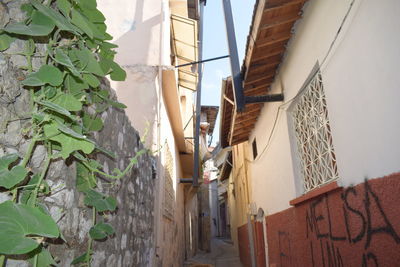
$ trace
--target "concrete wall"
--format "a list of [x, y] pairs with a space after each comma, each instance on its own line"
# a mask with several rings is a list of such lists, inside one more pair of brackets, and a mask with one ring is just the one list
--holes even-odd
[[234, 186], [235, 193], [236, 207], [235, 211], [236, 221], [239, 227], [240, 226], [247, 223], [247, 217], [249, 210], [249, 205], [252, 199], [251, 184], [251, 176], [250, 169], [248, 165], [249, 156], [248, 153], [248, 147], [247, 143], [243, 143], [233, 147], [232, 153], [233, 159], [233, 165], [232, 174]]
[[[400, 58], [400, 54], [395, 44], [400, 40], [400, 36], [395, 34], [399, 19], [397, 15], [400, 9], [400, 2], [392, 0], [378, 2], [371, 0], [355, 0], [351, 8], [352, 1], [321, 1], [311, 0], [304, 7], [303, 18], [295, 26], [295, 33], [288, 46], [287, 53], [272, 87], [273, 92], [284, 92], [286, 101], [296, 96], [317, 62], [321, 65], [322, 78], [326, 96], [334, 148], [336, 154], [339, 177], [339, 184], [346, 186], [360, 183], [366, 178], [380, 177], [400, 170], [396, 161], [400, 156], [400, 142], [398, 138], [400, 131], [399, 117], [394, 115], [400, 111], [395, 99], [399, 98], [398, 86], [400, 78], [396, 73], [396, 66]], [[257, 205], [263, 208], [268, 215], [289, 208], [289, 201], [303, 193], [296, 166], [297, 147], [291, 146], [291, 136], [287, 118], [287, 105], [282, 107], [277, 116], [277, 108], [281, 103], [265, 105], [249, 141], [257, 137], [259, 156], [250, 165], [254, 177], [252, 186], [253, 198]], [[267, 142], [271, 132], [276, 117], [277, 124], [268, 147]], [[346, 21], [337, 37], [338, 30], [349, 9]], [[336, 40], [329, 55], [325, 58], [335, 37]]]
[[228, 204], [227, 202], [228, 209], [228, 213], [230, 225], [230, 235], [236, 250], [237, 251], [239, 250], [238, 241], [238, 231], [237, 208], [236, 193], [235, 186], [233, 182], [233, 177], [232, 172], [229, 177], [228, 190]]
[[[117, 5], [113, 0], [97, 0], [98, 8], [104, 13], [108, 27], [108, 31], [114, 38], [113, 42], [119, 45], [118, 51], [117, 60], [121, 65], [142, 64], [153, 66], [160, 65], [160, 61], [161, 51], [160, 47], [161, 43], [161, 32], [163, 16], [162, 5], [163, 1], [159, 0], [120, 0]], [[168, 34], [166, 37], [169, 38]]]
[[191, 186], [187, 186], [185, 190], [185, 242], [186, 240], [185, 254], [186, 258], [190, 258], [195, 256], [199, 246], [198, 231], [199, 227], [199, 223], [198, 199], [196, 194]]
[[218, 179], [217, 179], [210, 181], [209, 190], [209, 196], [210, 194], [209, 201], [210, 210], [211, 228], [211, 238], [215, 237], [219, 235], [219, 230], [218, 223], [219, 225], [218, 205]]
[[[112, 86], [117, 92], [118, 99], [128, 107], [126, 111], [133, 125], [143, 135], [147, 130], [149, 133], [145, 143], [148, 145], [153, 144], [157, 144], [157, 136], [156, 130], [157, 126], [158, 99], [161, 97], [159, 91], [161, 84], [162, 76], [158, 73], [162, 71], [159, 67], [165, 65], [170, 65], [170, 34], [169, 10], [168, 1], [152, 0], [123, 0], [115, 4], [115, 1], [105, 0], [98, 0], [98, 7], [105, 15], [109, 33], [114, 36], [113, 42], [119, 46], [116, 50], [117, 54], [115, 60], [119, 64], [127, 71], [127, 79], [123, 82], [111, 82]], [[151, 148], [157, 150], [156, 145]]]

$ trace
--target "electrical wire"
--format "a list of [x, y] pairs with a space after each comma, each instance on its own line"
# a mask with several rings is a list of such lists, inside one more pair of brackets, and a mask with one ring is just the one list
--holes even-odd
[[[305, 83], [301, 89], [297, 92], [295, 96], [290, 99], [279, 106], [276, 113], [272, 129], [268, 138], [267, 144], [266, 144], [261, 152], [255, 160], [254, 158], [251, 162], [255, 162], [259, 160], [270, 145], [272, 137], [275, 131], [277, 124], [280, 112], [283, 108], [284, 105], [285, 107], [288, 103], [289, 104], [299, 97], [308, 87], [312, 79], [312, 78]], [[335, 44], [344, 25], [349, 15], [354, 4], [355, 0], [353, 0], [350, 4], [348, 9], [337, 31], [333, 40], [330, 45], [328, 50], [324, 57], [319, 66], [309, 77], [315, 77], [325, 63]]]

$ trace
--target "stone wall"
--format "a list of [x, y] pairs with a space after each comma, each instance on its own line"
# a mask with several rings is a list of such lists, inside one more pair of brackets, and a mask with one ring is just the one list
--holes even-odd
[[[116, 197], [118, 204], [118, 208], [115, 212], [105, 215], [105, 221], [114, 226], [116, 233], [110, 238], [101, 242], [94, 242], [93, 266], [151, 266], [154, 244], [153, 228], [154, 192], [155, 162], [151, 155], [145, 154], [140, 157], [137, 165], [122, 180], [114, 181], [99, 178], [98, 190]], [[83, 202], [83, 194], [75, 190], [76, 168], [72, 160], [65, 162], [59, 160], [51, 163], [46, 179], [52, 189], [52, 194], [42, 200], [54, 219], [58, 221], [61, 230], [67, 242], [57, 241], [49, 245], [51, 253], [60, 261], [59, 266], [69, 266], [72, 260], [86, 251], [88, 238], [87, 234], [91, 226], [91, 209], [86, 208]], [[24, 72], [19, 69], [26, 64], [24, 57], [14, 54], [24, 48], [24, 42], [16, 40], [9, 49], [0, 53], [0, 156], [9, 153], [17, 153], [22, 157], [26, 151], [30, 141], [24, 136], [24, 129], [30, 125], [29, 110], [29, 96], [27, 91], [21, 87], [19, 82], [24, 76]], [[128, 164], [131, 157], [143, 147], [138, 134], [123, 111], [111, 107], [101, 115], [105, 125], [102, 131], [96, 134], [94, 138], [99, 145], [115, 153], [118, 157], [114, 160], [102, 155], [96, 155], [97, 159], [104, 164], [106, 172], [116, 168], [124, 169]], [[11, 20], [20, 20], [24, 17], [18, 6], [25, 1], [18, 0], [12, 1], [2, 0], [0, 4], [0, 29]], [[45, 148], [38, 144], [29, 165], [34, 171], [40, 169], [46, 156]], [[8, 259], [6, 266], [27, 266], [26, 262], [15, 259]], [[10, 199], [10, 195], [0, 187], [0, 202]], [[105, 81], [101, 86], [110, 90], [112, 95], [115, 99], [113, 91]], [[40, 58], [34, 58], [34, 64], [35, 68], [40, 65]]]

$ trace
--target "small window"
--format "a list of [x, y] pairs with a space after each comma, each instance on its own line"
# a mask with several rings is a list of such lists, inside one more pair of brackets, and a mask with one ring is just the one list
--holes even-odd
[[333, 146], [333, 143], [328, 115], [328, 111], [321, 74], [319, 70], [311, 80], [300, 96], [297, 102], [293, 103], [294, 107], [291, 112], [299, 157], [301, 168], [301, 172], [303, 179], [304, 191], [307, 192], [329, 182], [338, 178], [338, 174], [336, 158]]
[[255, 137], [252, 143], [253, 157], [253, 159], [256, 159], [257, 155], [258, 155], [257, 148], [256, 138]]

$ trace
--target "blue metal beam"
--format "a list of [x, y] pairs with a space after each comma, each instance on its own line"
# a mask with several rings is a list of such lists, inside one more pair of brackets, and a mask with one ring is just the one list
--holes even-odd
[[233, 82], [234, 95], [236, 106], [238, 112], [243, 112], [245, 109], [245, 100], [243, 90], [243, 83], [240, 71], [240, 67], [237, 48], [234, 25], [233, 21], [232, 10], [230, 0], [222, 0], [225, 18], [227, 36], [229, 52], [230, 56], [231, 70]]

